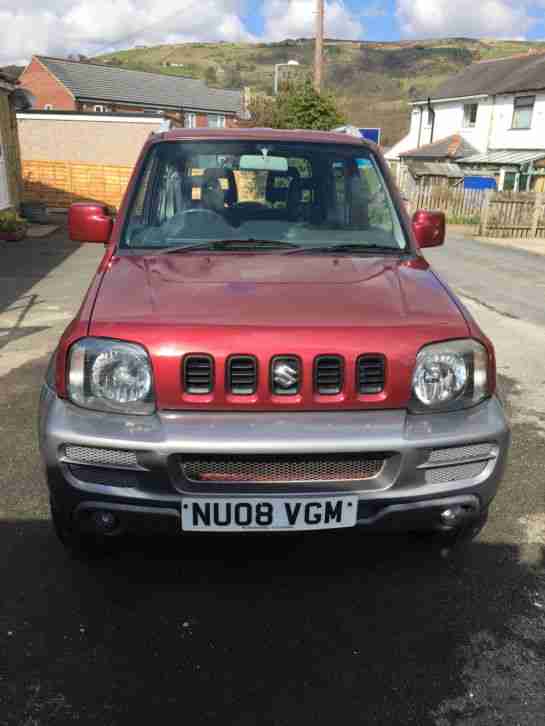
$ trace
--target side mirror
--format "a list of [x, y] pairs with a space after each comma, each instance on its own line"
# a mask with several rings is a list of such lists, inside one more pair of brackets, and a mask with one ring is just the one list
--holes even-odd
[[414, 235], [420, 248], [434, 247], [443, 245], [445, 241], [446, 231], [446, 220], [444, 212], [426, 211], [420, 210], [413, 215], [412, 224]]
[[68, 217], [68, 225], [70, 240], [78, 242], [86, 242], [107, 244], [110, 238], [113, 226], [113, 219], [108, 215], [106, 205], [95, 203], [75, 203], [70, 206]]

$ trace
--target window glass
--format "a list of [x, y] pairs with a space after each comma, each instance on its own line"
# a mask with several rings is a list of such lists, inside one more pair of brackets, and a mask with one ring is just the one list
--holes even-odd
[[515, 129], [529, 129], [531, 128], [535, 98], [534, 96], [517, 97], [514, 102], [514, 110], [512, 128]]
[[464, 127], [474, 127], [476, 124], [478, 108], [478, 104], [465, 104], [464, 107]]
[[197, 124], [196, 123], [196, 114], [194, 113], [186, 113], [185, 116], [185, 127], [188, 128], [195, 128]]
[[[260, 240], [289, 242], [297, 246], [329, 246], [342, 243], [384, 247], [391, 250], [406, 249], [406, 241], [397, 212], [374, 155], [361, 145], [288, 143], [251, 141], [158, 142], [150, 151], [132, 203], [122, 241], [122, 247], [141, 248], [177, 246], [202, 240]], [[240, 167], [241, 156], [256, 158], [256, 168]], [[281, 157], [285, 162], [272, 161], [267, 171], [267, 158]]]
[[210, 114], [208, 117], [208, 126], [211, 128], [224, 128], [226, 124], [226, 120], [224, 115]]

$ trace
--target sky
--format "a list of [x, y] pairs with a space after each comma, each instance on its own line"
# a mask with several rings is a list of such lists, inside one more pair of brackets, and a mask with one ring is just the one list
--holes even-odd
[[[70, 53], [93, 55], [136, 45], [196, 41], [264, 41], [313, 36], [315, 0], [161, 0], [6, 0], [0, 0], [0, 65], [27, 62], [32, 54], [66, 55]], [[326, 37], [369, 40], [390, 40], [453, 36], [530, 39], [545, 39], [545, 0], [326, 0]]]

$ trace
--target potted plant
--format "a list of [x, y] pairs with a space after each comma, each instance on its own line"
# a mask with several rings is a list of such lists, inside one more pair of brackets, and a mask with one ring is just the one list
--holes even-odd
[[24, 220], [14, 211], [7, 211], [3, 212], [0, 212], [0, 240], [5, 241], [14, 242], [22, 240], [25, 237], [27, 226]]

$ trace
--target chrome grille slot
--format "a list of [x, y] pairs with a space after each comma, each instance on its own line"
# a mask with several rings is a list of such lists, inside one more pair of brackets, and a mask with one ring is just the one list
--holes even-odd
[[238, 355], [229, 357], [227, 364], [227, 391], [236, 395], [251, 395], [255, 393], [257, 389], [257, 361], [255, 357], [247, 355]]
[[358, 389], [361, 394], [376, 394], [380, 393], [384, 390], [385, 380], [385, 361], [383, 356], [369, 355], [361, 355], [357, 362], [357, 383]]
[[355, 454], [293, 455], [240, 455], [236, 456], [214, 455], [204, 455], [185, 456], [178, 458], [183, 476], [191, 482], [230, 483], [276, 483], [281, 484], [303, 482], [350, 482], [371, 479], [380, 473], [386, 460], [386, 454]]
[[477, 477], [484, 472], [489, 463], [485, 461], [459, 465], [457, 466], [449, 466], [435, 469], [431, 468], [425, 470], [425, 482], [429, 484], [439, 484], [468, 479], [472, 479]]
[[213, 388], [213, 359], [207, 355], [189, 355], [185, 357], [183, 364], [183, 382], [185, 392], [196, 395], [202, 395], [210, 393]]
[[139, 467], [136, 453], [128, 451], [104, 448], [91, 447], [76, 445], [65, 445], [64, 452], [65, 459], [72, 463], [93, 466], [134, 469]]
[[344, 364], [341, 356], [325, 355], [317, 358], [315, 362], [315, 390], [322, 395], [335, 395], [341, 392], [343, 385]]

